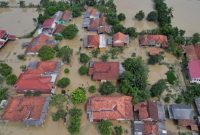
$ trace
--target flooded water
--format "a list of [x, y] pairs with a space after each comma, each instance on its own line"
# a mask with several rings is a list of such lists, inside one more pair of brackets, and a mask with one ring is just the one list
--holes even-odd
[[27, 34], [34, 30], [35, 26], [36, 27], [34, 23], [33, 18], [37, 18], [38, 14], [35, 8], [23, 8], [25, 9], [19, 8], [0, 8], [0, 29], [4, 29], [8, 31], [8, 33], [13, 34], [17, 36], [22, 36]]
[[178, 26], [180, 28], [184, 30], [186, 30], [186, 36], [190, 36], [194, 33], [196, 32], [200, 33], [200, 26], [199, 28], [200, 20], [199, 14], [200, 12], [200, 1], [198, 0], [165, 0], [169, 7], [173, 7], [173, 12], [174, 18], [172, 19], [172, 23], [174, 26]]
[[[25, 0], [25, 5], [29, 5], [31, 3], [35, 5], [38, 5], [40, 2], [40, 0]], [[20, 0], [7, 0], [9, 1], [9, 5], [12, 6], [19, 6], [19, 4], [18, 4]]]
[[142, 21], [138, 21], [134, 19], [135, 14], [142, 10], [144, 11], [145, 15], [146, 16], [149, 12], [154, 10], [153, 7], [153, 2], [150, 0], [115, 0], [115, 1], [117, 8], [118, 13], [125, 13], [126, 17], [126, 21], [125, 19], [124, 24], [127, 27], [132, 27], [130, 26], [137, 28], [138, 32], [139, 31], [150, 29], [156, 28], [158, 26], [155, 23], [149, 22], [144, 18], [144, 20]]

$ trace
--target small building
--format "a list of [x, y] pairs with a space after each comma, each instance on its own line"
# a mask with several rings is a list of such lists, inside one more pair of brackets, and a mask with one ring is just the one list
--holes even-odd
[[114, 34], [112, 38], [113, 39], [109, 39], [111, 42], [108, 41], [108, 44], [113, 43], [111, 44], [115, 47], [124, 47], [124, 46], [129, 44], [129, 35], [126, 35], [120, 32], [119, 32], [115, 34]]
[[161, 35], [144, 35], [140, 36], [139, 40], [139, 44], [142, 46], [154, 46], [159, 47], [166, 48], [168, 47], [168, 43], [167, 36]]
[[90, 62], [89, 71], [88, 73], [89, 75], [92, 79], [92, 80], [97, 81], [117, 81], [119, 78], [121, 67], [120, 68], [121, 64], [118, 62]]
[[50, 100], [50, 97], [37, 96], [29, 97], [19, 96], [15, 96], [17, 97], [11, 97], [6, 108], [5, 107], [5, 111], [2, 116], [2, 120], [8, 121], [19, 122], [23, 122], [23, 124], [30, 126], [39, 126], [43, 124], [45, 120], [45, 118], [48, 112], [48, 108]]
[[101, 49], [106, 48], [106, 38], [104, 34], [96, 35], [98, 34], [95, 34], [91, 35], [86, 35], [83, 40], [83, 47], [88, 48], [100, 48]]
[[61, 34], [65, 27], [65, 26], [61, 24], [57, 24], [56, 27], [56, 28], [53, 34], [55, 35], [60, 34]]
[[200, 60], [200, 45], [184, 45], [186, 46], [182, 46], [183, 50], [185, 54], [189, 61], [190, 60]]
[[149, 101], [139, 103], [134, 106], [134, 112], [138, 113], [138, 118], [139, 120], [152, 121], [164, 121], [165, 119], [165, 113], [164, 106], [159, 102], [158, 101], [154, 102], [150, 100], [147, 100]]
[[196, 83], [200, 84], [200, 60], [191, 60], [190, 62], [189, 60], [188, 67], [189, 75], [190, 83]]
[[128, 96], [123, 96], [119, 95], [117, 96], [94, 96], [89, 98], [87, 104], [87, 115], [89, 119], [90, 122], [104, 120], [133, 120], [133, 116], [132, 101], [131, 103], [132, 97]]
[[100, 12], [96, 9], [91, 7], [90, 9], [89, 7], [83, 15], [84, 19], [85, 18], [95, 19], [100, 17]]
[[197, 111], [200, 116], [200, 97], [199, 97], [195, 99], [195, 103], [197, 110]]
[[64, 24], [70, 22], [72, 19], [72, 12], [68, 10], [65, 10], [63, 13], [61, 18], [59, 22], [62, 24]]
[[61, 67], [61, 63], [60, 62], [52, 61], [46, 61], [44, 62], [32, 62], [27, 66], [27, 70], [24, 72], [20, 74], [14, 87], [17, 93], [25, 93], [29, 91], [32, 92], [39, 92], [43, 94], [49, 94], [54, 93], [55, 90], [54, 85], [55, 82], [59, 71]]
[[56, 20], [54, 18], [50, 18], [46, 20], [43, 22], [43, 24], [41, 30], [40, 29], [39, 34], [44, 33], [42, 34], [52, 35], [56, 28]]
[[39, 50], [44, 46], [49, 46], [53, 48], [57, 43], [56, 41], [52, 39], [48, 36], [44, 34], [42, 34], [38, 35], [39, 36], [33, 38], [29, 44], [28, 42], [28, 46], [25, 53], [28, 55], [37, 55]]
[[193, 119], [193, 111], [191, 107], [192, 106], [181, 104], [172, 104], [168, 106], [169, 118], [177, 121], [179, 126], [185, 127], [189, 127], [192, 129], [190, 130], [197, 131], [198, 131], [198, 127], [196, 123]]
[[5, 30], [0, 30], [0, 48], [2, 48], [7, 42], [7, 41], [11, 40], [15, 40], [17, 38], [13, 35], [8, 34]]

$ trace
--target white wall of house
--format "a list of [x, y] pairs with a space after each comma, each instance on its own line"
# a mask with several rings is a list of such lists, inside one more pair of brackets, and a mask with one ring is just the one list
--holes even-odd
[[196, 83], [200, 84], [200, 77], [198, 78], [192, 78], [190, 79], [190, 83]]

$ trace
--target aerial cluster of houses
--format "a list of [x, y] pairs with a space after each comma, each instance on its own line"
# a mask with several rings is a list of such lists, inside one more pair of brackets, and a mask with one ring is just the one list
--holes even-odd
[[4, 30], [1, 30], [0, 28], [0, 48], [1, 48], [6, 45], [6, 43], [10, 40], [14, 40], [17, 38], [13, 35], [9, 34]]

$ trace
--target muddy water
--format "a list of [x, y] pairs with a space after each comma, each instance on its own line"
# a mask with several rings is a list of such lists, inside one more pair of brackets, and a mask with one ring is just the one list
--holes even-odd
[[[29, 5], [31, 3], [35, 5], [38, 5], [40, 2], [40, 0], [25, 0], [25, 5]], [[18, 4], [20, 0], [7, 0], [9, 1], [9, 5], [12, 6], [19, 6], [19, 4]]]
[[134, 19], [135, 14], [142, 10], [145, 12], [145, 16], [146, 15], [151, 11], [153, 10], [153, 2], [150, 0], [115, 0], [115, 1], [117, 8], [118, 13], [123, 12], [121, 13], [125, 13], [126, 17], [126, 20], [122, 23], [127, 27], [131, 27], [129, 26], [136, 27], [138, 31], [142, 31], [143, 30], [156, 28], [158, 26], [155, 23], [149, 22], [144, 19], [143, 21], [138, 21]]
[[174, 18], [172, 20], [172, 24], [175, 26], [177, 26], [182, 29], [186, 30], [186, 36], [190, 36], [194, 33], [196, 32], [200, 33], [200, 26], [199, 28], [200, 20], [199, 14], [200, 12], [200, 1], [198, 0], [165, 0], [169, 7], [173, 7], [173, 12]]
[[38, 14], [35, 8], [29, 8], [25, 9], [17, 8], [0, 8], [0, 29], [4, 29], [8, 31], [11, 34], [13, 34], [17, 36], [22, 36], [31, 32], [35, 27], [35, 25], [33, 21], [33, 18], [37, 18]]

